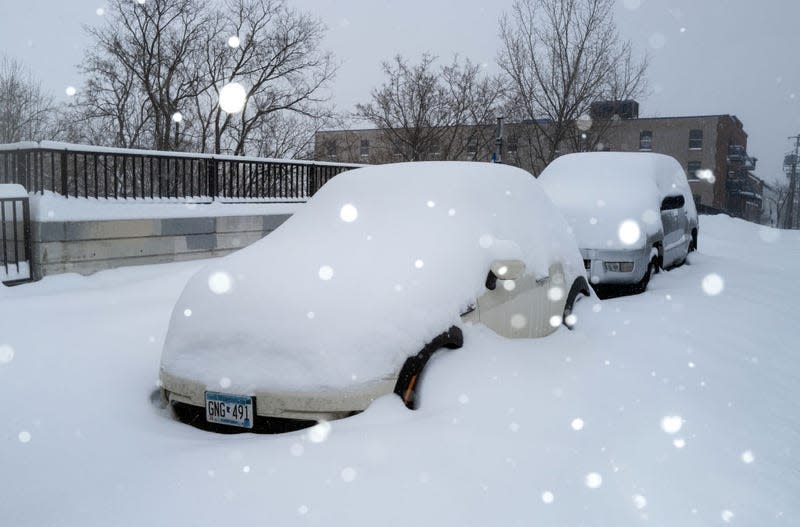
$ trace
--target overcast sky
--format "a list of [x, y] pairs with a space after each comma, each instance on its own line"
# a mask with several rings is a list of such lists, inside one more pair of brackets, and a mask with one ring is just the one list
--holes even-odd
[[[748, 152], [760, 159], [756, 173], [770, 182], [782, 178], [781, 165], [784, 153], [792, 147], [786, 137], [800, 133], [800, 2], [793, 0], [618, 0], [617, 22], [623, 36], [631, 40], [639, 52], [649, 51], [653, 60], [648, 74], [652, 93], [641, 101], [641, 116], [736, 114], [742, 121], [749, 136]], [[342, 65], [334, 87], [334, 99], [340, 110], [350, 110], [355, 103], [367, 101], [371, 88], [382, 82], [380, 63], [398, 53], [414, 59], [427, 50], [447, 60], [456, 53], [486, 65], [487, 71], [496, 72], [495, 60], [498, 52], [498, 18], [513, 0], [495, 0], [492, 8], [486, 0], [289, 0], [290, 4], [318, 15], [329, 27], [326, 44]], [[64, 99], [66, 86], [82, 84], [75, 67], [89, 42], [81, 26], [103, 22], [96, 10], [105, 6], [103, 0], [0, 0], [0, 52], [25, 62], [43, 82], [46, 88]]]

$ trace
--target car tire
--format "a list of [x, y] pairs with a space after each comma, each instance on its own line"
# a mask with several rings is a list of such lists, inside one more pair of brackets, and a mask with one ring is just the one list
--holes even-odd
[[429, 343], [417, 354], [407, 358], [401, 370], [393, 392], [399, 395], [408, 409], [416, 409], [419, 404], [418, 395], [424, 369], [433, 353], [443, 348], [453, 350], [463, 346], [463, 333], [460, 328], [453, 326], [435, 338]]
[[697, 239], [698, 235], [696, 229], [691, 230], [691, 239], [688, 252], [692, 252], [697, 251], [698, 246]]

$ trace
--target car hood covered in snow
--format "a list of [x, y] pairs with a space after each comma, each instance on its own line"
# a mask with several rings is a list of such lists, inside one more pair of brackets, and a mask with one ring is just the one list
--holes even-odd
[[[660, 210], [661, 200], [668, 195], [682, 194], [687, 202], [686, 207], [693, 223], [697, 225], [697, 216], [691, 192], [684, 172], [679, 163], [669, 156], [651, 153], [592, 152], [565, 155], [554, 160], [540, 175], [539, 180], [548, 195], [559, 208], [569, 223], [580, 247], [588, 249], [628, 249], [643, 247], [647, 237], [655, 234], [662, 228]], [[625, 229], [630, 227], [632, 221], [637, 225], [641, 234], [633, 244], [626, 236]]]
[[566, 223], [532, 176], [520, 169], [494, 164], [435, 162], [376, 166], [345, 172], [327, 183], [308, 204], [265, 239], [207, 265], [191, 278], [174, 308], [162, 358], [162, 368], [171, 375], [204, 383], [207, 387], [240, 393], [268, 390], [324, 389], [374, 381], [396, 374], [406, 357], [417, 353], [425, 343], [460, 320], [459, 315], [482, 290], [492, 259], [521, 258], [536, 276], [545, 276], [552, 260], [563, 261], [568, 278], [582, 273], [582, 262]]

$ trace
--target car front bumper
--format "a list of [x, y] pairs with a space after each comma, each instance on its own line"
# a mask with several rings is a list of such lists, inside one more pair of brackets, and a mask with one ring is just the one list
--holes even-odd
[[[634, 284], [640, 282], [646, 273], [650, 257], [650, 249], [646, 247], [640, 249], [630, 250], [584, 249], [580, 250], [590, 282], [594, 285], [609, 284]], [[629, 272], [607, 271], [604, 266], [604, 262], [633, 262], [633, 269]]]
[[[336, 390], [294, 392], [280, 391], [265, 391], [257, 390], [253, 393], [240, 395], [254, 395], [255, 414], [262, 417], [306, 421], [327, 421], [343, 418], [365, 410], [374, 400], [384, 395], [392, 393], [397, 379], [383, 379], [381, 380]], [[208, 389], [203, 384], [180, 378], [172, 375], [162, 369], [160, 375], [162, 390], [162, 397], [167, 404], [177, 403], [205, 409], [205, 393]]]

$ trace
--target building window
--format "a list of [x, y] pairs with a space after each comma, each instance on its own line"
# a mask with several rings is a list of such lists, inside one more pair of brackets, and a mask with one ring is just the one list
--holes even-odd
[[701, 168], [701, 162], [697, 161], [690, 161], [687, 166], [688, 180], [699, 180], [697, 173]]
[[368, 139], [362, 139], [360, 142], [360, 156], [363, 160], [364, 159], [369, 157], [369, 151], [370, 143]]
[[329, 140], [326, 145], [326, 150], [327, 156], [329, 160], [333, 161], [337, 160], [338, 155], [338, 146], [336, 140]]
[[703, 131], [698, 129], [694, 129], [689, 131], [689, 149], [695, 150], [699, 150], [703, 148]]
[[431, 159], [438, 159], [440, 155], [440, 146], [438, 141], [432, 141], [429, 146], [429, 150], [428, 151], [430, 158]]
[[518, 147], [518, 137], [516, 136], [510, 136], [507, 141], [507, 152], [510, 154], [516, 154]]
[[652, 142], [653, 136], [652, 131], [643, 131], [640, 133], [639, 146], [639, 150], [652, 150]]
[[471, 158], [475, 156], [477, 152], [478, 144], [477, 138], [473, 137], [472, 137], [468, 139], [467, 146], [467, 153], [470, 157]]

